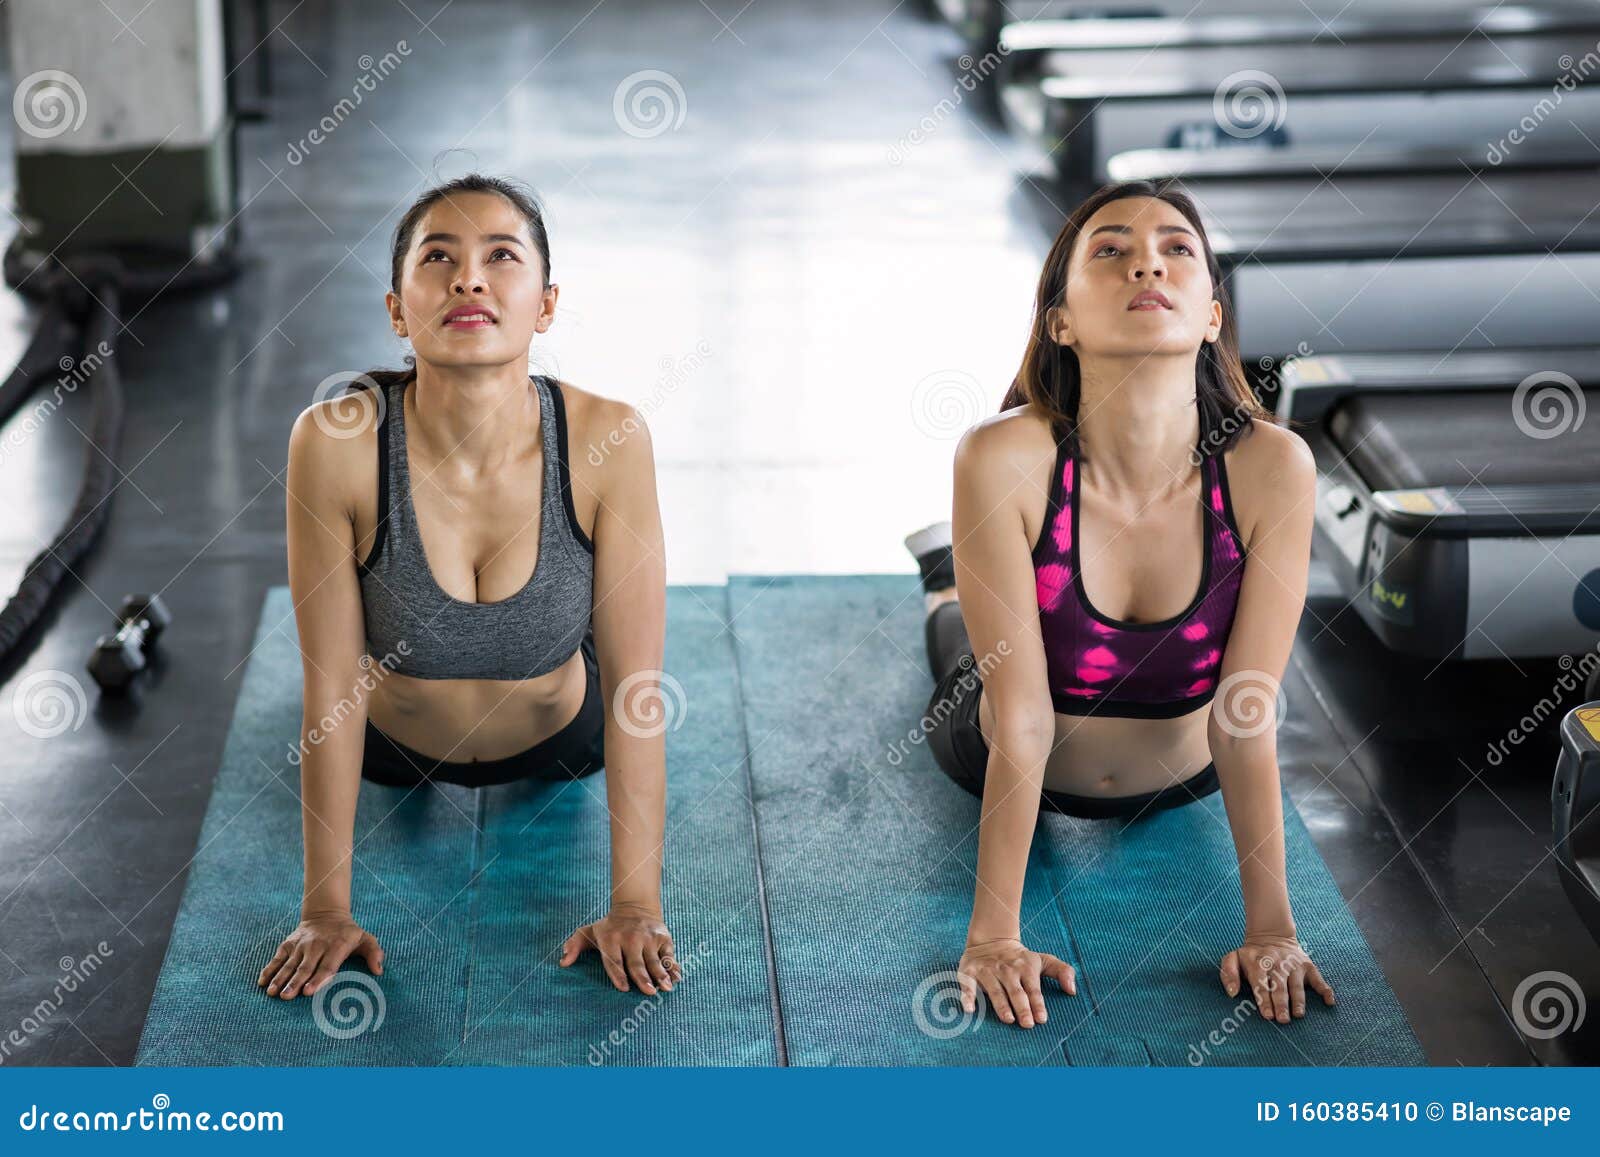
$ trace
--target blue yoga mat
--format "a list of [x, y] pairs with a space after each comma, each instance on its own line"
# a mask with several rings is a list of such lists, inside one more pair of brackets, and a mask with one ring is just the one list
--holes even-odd
[[912, 576], [735, 577], [730, 588], [779, 995], [790, 1064], [1410, 1065], [1424, 1063], [1423, 1052], [1289, 798], [1284, 801], [1290, 892], [1300, 936], [1340, 997], [1333, 1009], [1312, 998], [1306, 1016], [1284, 1027], [1262, 1020], [1250, 1002], [1227, 997], [1216, 977], [1219, 958], [1238, 943], [1243, 927], [1236, 863], [1220, 794], [1132, 823], [1043, 816], [1031, 853], [1022, 911], [1028, 942], [1077, 966], [1080, 995], [1070, 998], [1045, 981], [1049, 1023], [1032, 1031], [959, 1014], [954, 979], [974, 890], [979, 802], [939, 771], [916, 729], [932, 689], [924, 652], [922, 594]]
[[256, 974], [297, 919], [302, 875], [298, 770], [287, 759], [299, 736], [301, 676], [289, 591], [279, 586], [268, 593], [196, 855], [141, 1040], [137, 1063], [145, 1065], [358, 1065], [591, 1064], [768, 1065], [777, 1061], [777, 1039], [762, 924], [732, 639], [726, 628], [725, 587], [669, 588], [666, 670], [680, 686], [667, 746], [669, 787], [664, 902], [686, 976], [674, 993], [651, 997], [613, 990], [593, 953], [568, 970], [557, 967], [559, 945], [575, 926], [604, 914], [609, 872], [605, 773], [566, 784], [515, 784], [475, 790], [442, 784], [413, 790], [362, 783], [355, 835], [355, 914], [386, 948], [385, 975], [371, 979], [360, 962], [346, 965], [349, 976], [317, 997], [282, 1001], [255, 987]]

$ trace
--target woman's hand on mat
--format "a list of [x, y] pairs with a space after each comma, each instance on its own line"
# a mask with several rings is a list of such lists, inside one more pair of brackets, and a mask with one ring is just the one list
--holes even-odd
[[384, 953], [376, 938], [360, 926], [348, 914], [304, 915], [298, 927], [287, 936], [258, 977], [258, 986], [265, 986], [268, 994], [291, 1000], [299, 993], [311, 995], [336, 973], [351, 955], [361, 955], [374, 975], [382, 975]]
[[1046, 1023], [1047, 1016], [1041, 985], [1041, 976], [1051, 977], [1068, 995], [1076, 995], [1075, 969], [1052, 954], [1031, 951], [1018, 939], [1001, 939], [969, 944], [963, 954], [958, 969], [962, 1006], [969, 1013], [976, 1011], [977, 994], [980, 985], [1002, 1023], [1018, 1023], [1023, 1029]]
[[1223, 957], [1220, 970], [1222, 984], [1230, 998], [1240, 993], [1241, 979], [1249, 985], [1263, 1018], [1283, 1023], [1305, 1015], [1307, 983], [1321, 996], [1327, 1006], [1335, 1003], [1333, 990], [1293, 935], [1257, 935], [1246, 937], [1243, 946]]
[[564, 968], [576, 962], [585, 951], [593, 949], [599, 954], [606, 972], [614, 986], [621, 991], [629, 991], [629, 977], [646, 994], [654, 995], [658, 988], [669, 992], [682, 977], [681, 968], [674, 955], [672, 937], [663, 921], [661, 911], [641, 905], [618, 903], [603, 920], [579, 927], [565, 942], [559, 964]]

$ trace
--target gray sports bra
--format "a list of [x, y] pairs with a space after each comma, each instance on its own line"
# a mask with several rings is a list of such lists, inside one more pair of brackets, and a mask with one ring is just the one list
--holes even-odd
[[590, 626], [593, 595], [593, 543], [577, 521], [571, 495], [565, 410], [559, 384], [545, 376], [532, 377], [539, 399], [544, 462], [538, 554], [534, 572], [521, 591], [496, 603], [467, 603], [450, 596], [436, 582], [425, 555], [412, 502], [403, 403], [406, 381], [386, 385], [384, 414], [379, 428], [377, 536], [369, 557], [358, 564], [368, 652], [390, 669], [418, 679], [529, 679], [557, 669], [580, 646]]

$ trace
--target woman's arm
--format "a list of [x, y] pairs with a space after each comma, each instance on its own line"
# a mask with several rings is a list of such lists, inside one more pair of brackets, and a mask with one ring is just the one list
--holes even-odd
[[1041, 972], [1054, 976], [1064, 990], [1075, 992], [1071, 968], [1051, 955], [1029, 952], [1021, 943], [1020, 915], [1025, 872], [1038, 814], [1045, 766], [1054, 741], [1054, 717], [1040, 628], [1035, 577], [1021, 502], [1039, 493], [1038, 447], [1030, 445], [1020, 420], [990, 419], [965, 433], [955, 454], [952, 534], [959, 603], [977, 668], [983, 671], [983, 698], [990, 703], [993, 724], [980, 817], [977, 875], [973, 911], [961, 970], [964, 1006], [973, 1009], [977, 983], [983, 986], [1002, 1021], [1030, 1027], [1047, 1019], [1038, 980]]
[[[303, 710], [299, 744], [304, 854], [304, 885], [300, 926], [285, 940], [257, 980], [271, 994], [291, 999], [300, 991], [309, 994], [331, 977], [353, 950], [362, 953], [375, 973], [382, 973], [382, 951], [375, 938], [355, 924], [351, 914], [352, 844], [367, 708], [361, 660], [366, 648], [360, 589], [355, 567], [354, 519], [348, 477], [354, 461], [350, 443], [325, 432], [338, 424], [318, 422], [314, 406], [302, 412], [291, 431], [286, 489], [288, 568], [303, 665]], [[323, 720], [340, 720], [332, 729], [323, 730]], [[318, 406], [349, 404], [335, 399]]]
[[1219, 674], [1219, 686], [1208, 721], [1208, 738], [1236, 848], [1246, 920], [1245, 953], [1230, 953], [1223, 966], [1223, 979], [1230, 996], [1238, 992], [1240, 965], [1255, 990], [1262, 1015], [1282, 1021], [1304, 1013], [1304, 979], [1321, 989], [1320, 976], [1298, 948], [1287, 886], [1280, 776], [1276, 748], [1276, 700], [1303, 611], [1307, 586], [1316, 493], [1316, 465], [1309, 447], [1294, 433], [1276, 427], [1253, 434], [1273, 439], [1260, 450], [1269, 459], [1253, 492], [1261, 506], [1246, 554], [1240, 598]]
[[[349, 446], [328, 436], [309, 408], [298, 417], [290, 437], [286, 506], [289, 579], [301, 649], [304, 685], [301, 739], [301, 771], [306, 878], [303, 914], [350, 912], [351, 850], [368, 704], [358, 685], [366, 647], [360, 588], [356, 569], [353, 513], [340, 480], [336, 456]], [[318, 722], [326, 717], [343, 721], [324, 734]]]
[[586, 440], [587, 444], [608, 443], [612, 448], [601, 477], [594, 528], [594, 633], [602, 696], [607, 707], [604, 736], [607, 799], [611, 825], [611, 913], [603, 920], [577, 930], [564, 946], [561, 964], [567, 967], [589, 946], [598, 950], [614, 986], [626, 992], [629, 976], [648, 995], [658, 986], [669, 990], [681, 974], [672, 956], [672, 941], [663, 921], [661, 890], [666, 788], [664, 703], [660, 690], [665, 634], [665, 576], [664, 541], [657, 497], [653, 453], [648, 428], [633, 406], [598, 398], [593, 421], [610, 434]]

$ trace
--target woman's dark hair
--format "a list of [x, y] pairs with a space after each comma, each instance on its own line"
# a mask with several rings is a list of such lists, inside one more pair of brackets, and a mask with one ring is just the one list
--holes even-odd
[[[391, 246], [391, 290], [399, 296], [405, 258], [418, 226], [430, 208], [439, 202], [461, 194], [486, 192], [501, 195], [525, 218], [532, 239], [542, 259], [545, 285], [551, 284], [551, 266], [550, 249], [543, 208], [536, 193], [511, 179], [475, 173], [469, 173], [428, 190], [411, 205], [396, 227]], [[415, 376], [415, 355], [405, 357], [406, 369], [373, 369], [366, 371], [365, 377], [381, 390], [391, 384], [408, 381]], [[373, 388], [359, 379], [351, 384], [350, 393], [359, 388]]]
[[1253, 392], [1240, 360], [1236, 321], [1218, 263], [1193, 200], [1176, 182], [1139, 180], [1105, 185], [1076, 207], [1058, 233], [1046, 257], [1036, 293], [1031, 331], [1019, 371], [1001, 404], [1001, 411], [1031, 402], [1046, 413], [1057, 441], [1067, 441], [1070, 452], [1081, 455], [1077, 417], [1081, 396], [1081, 371], [1075, 351], [1056, 342], [1050, 333], [1049, 310], [1065, 305], [1069, 264], [1076, 243], [1088, 221], [1104, 205], [1123, 198], [1148, 197], [1165, 201], [1181, 212], [1200, 239], [1216, 298], [1222, 305], [1222, 325], [1216, 342], [1201, 342], [1196, 365], [1197, 405], [1204, 408], [1204, 426], [1208, 433], [1203, 454], [1219, 454], [1235, 443], [1254, 419], [1277, 423]]

